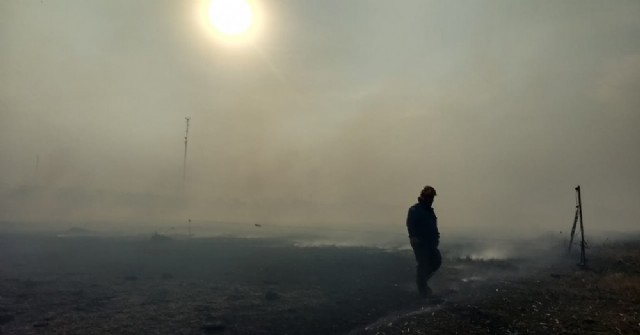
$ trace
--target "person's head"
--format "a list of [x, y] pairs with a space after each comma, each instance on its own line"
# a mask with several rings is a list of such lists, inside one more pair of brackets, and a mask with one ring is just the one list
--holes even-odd
[[426, 185], [422, 190], [418, 199], [419, 202], [430, 206], [433, 202], [436, 195], [436, 190], [432, 186]]

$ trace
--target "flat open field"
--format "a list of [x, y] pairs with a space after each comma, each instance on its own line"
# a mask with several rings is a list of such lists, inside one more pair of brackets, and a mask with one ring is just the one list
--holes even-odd
[[619, 242], [589, 249], [588, 269], [579, 269], [566, 262], [561, 262], [536, 269], [534, 273], [523, 274], [501, 278], [496, 277], [483, 283], [475, 290], [467, 290], [433, 309], [406, 314], [395, 318], [387, 318], [352, 333], [361, 335], [369, 334], [570, 334], [640, 334], [640, 242]]
[[627, 334], [640, 332], [638, 309], [640, 293], [638, 244], [593, 248], [593, 271], [578, 270], [570, 261], [550, 258], [547, 253], [533, 253], [541, 257], [482, 260], [459, 257], [463, 245], [444, 248], [445, 264], [432, 283], [439, 298], [426, 301], [417, 298], [413, 282], [414, 260], [410, 251], [355, 247], [299, 247], [286, 239], [197, 238], [156, 241], [141, 237], [59, 237], [55, 235], [4, 233], [0, 236], [0, 328], [2, 334], [347, 334], [419, 334], [436, 333], [453, 334], [600, 333]]

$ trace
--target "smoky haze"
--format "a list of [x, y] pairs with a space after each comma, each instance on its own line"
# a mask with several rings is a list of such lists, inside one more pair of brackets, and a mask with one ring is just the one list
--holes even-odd
[[[637, 229], [640, 197], [640, 94], [640, 1], [451, 2], [447, 1], [260, 1], [265, 21], [253, 44], [229, 45], [214, 38], [200, 22], [201, 2], [193, 1], [4, 1], [0, 3], [0, 219], [4, 221], [119, 221], [138, 222], [182, 220], [187, 217], [204, 222], [268, 222], [299, 225], [368, 224], [403, 231], [406, 210], [426, 183], [439, 190], [435, 206], [443, 232], [468, 231], [517, 235], [564, 230], [571, 224], [575, 202], [573, 187], [582, 185], [586, 229], [626, 231]], [[186, 115], [191, 117], [186, 183], [183, 191], [182, 169]]]

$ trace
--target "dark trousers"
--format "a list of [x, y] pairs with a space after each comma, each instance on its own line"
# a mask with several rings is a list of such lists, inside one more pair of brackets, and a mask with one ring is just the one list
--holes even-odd
[[428, 245], [423, 242], [412, 242], [411, 245], [412, 246], [417, 264], [416, 271], [416, 282], [419, 292], [424, 295], [430, 293], [427, 283], [436, 271], [441, 267], [442, 259], [440, 252], [435, 246]]

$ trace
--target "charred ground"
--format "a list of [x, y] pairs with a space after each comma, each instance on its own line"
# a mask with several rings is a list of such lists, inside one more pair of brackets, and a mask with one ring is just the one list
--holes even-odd
[[[0, 235], [0, 321], [2, 334], [136, 334], [145, 333], [168, 334], [336, 334], [352, 332], [356, 334], [457, 333], [546, 333], [576, 332], [633, 333], [640, 329], [638, 315], [633, 308], [639, 303], [638, 244], [620, 244], [592, 249], [591, 270], [583, 271], [561, 259], [543, 262], [533, 259], [482, 260], [462, 257], [473, 248], [461, 254], [462, 246], [450, 245], [445, 248], [446, 264], [432, 284], [444, 300], [427, 302], [417, 299], [413, 283], [414, 262], [410, 251], [354, 247], [296, 247], [291, 241], [279, 239], [203, 238], [152, 242], [148, 237], [59, 237], [49, 234], [5, 234]], [[463, 243], [466, 248], [475, 243]]]
[[598, 246], [589, 250], [590, 257], [587, 270], [572, 267], [570, 261], [553, 264], [542, 268], [529, 276], [511, 276], [484, 283], [475, 290], [467, 290], [435, 308], [393, 318], [383, 319], [374, 324], [352, 333], [357, 334], [586, 334], [640, 334], [640, 242], [623, 242]]

